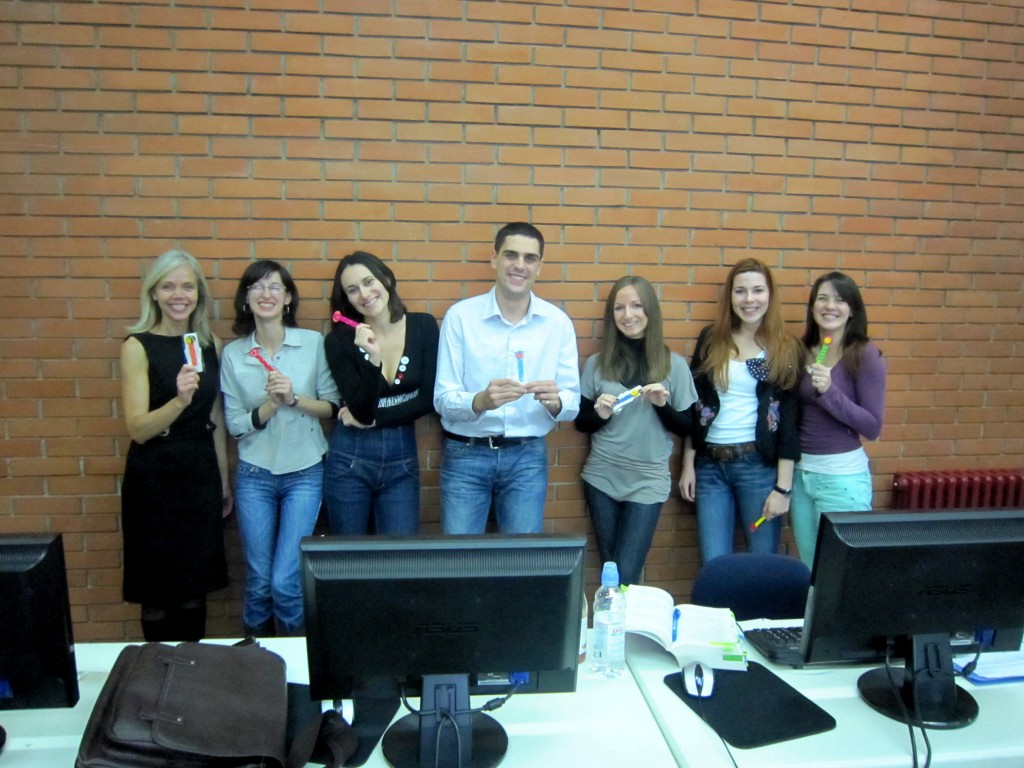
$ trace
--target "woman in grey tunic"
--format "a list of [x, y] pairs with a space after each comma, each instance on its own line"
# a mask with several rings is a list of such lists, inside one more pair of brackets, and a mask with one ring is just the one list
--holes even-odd
[[682, 436], [689, 431], [690, 405], [697, 399], [693, 380], [685, 360], [668, 349], [663, 339], [660, 305], [653, 287], [643, 277], [627, 276], [616, 281], [609, 293], [604, 312], [604, 335], [601, 351], [587, 360], [581, 378], [582, 405], [575, 424], [579, 430], [591, 434], [591, 450], [582, 473], [584, 492], [602, 561], [616, 561], [623, 584], [639, 583], [645, 558], [650, 547], [663, 503], [668, 498], [671, 485], [669, 461], [674, 445], [670, 433]]

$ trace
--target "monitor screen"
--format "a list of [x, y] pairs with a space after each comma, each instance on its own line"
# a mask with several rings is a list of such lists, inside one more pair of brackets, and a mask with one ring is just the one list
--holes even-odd
[[[548, 692], [575, 690], [583, 581], [584, 536], [490, 534], [485, 536], [347, 537], [315, 537], [302, 540], [301, 550], [310, 687], [313, 699], [354, 699], [354, 725], [359, 733], [360, 707], [372, 713], [382, 701], [417, 692], [421, 697], [420, 711], [401, 720], [384, 736], [384, 755], [393, 765], [418, 764], [421, 756], [427, 764], [470, 755], [483, 766], [488, 751], [503, 751], [508, 739], [494, 719], [470, 710], [469, 693]], [[371, 750], [379, 737], [369, 736]], [[386, 706], [376, 716], [383, 719]]]
[[79, 693], [62, 537], [58, 534], [0, 534], [0, 709], [71, 707], [79, 700]]
[[874, 708], [897, 719], [933, 728], [962, 727], [975, 719], [978, 707], [968, 692], [955, 684], [952, 656], [965, 642], [980, 638], [983, 650], [1017, 650], [1024, 621], [1024, 582], [1019, 575], [1024, 556], [1024, 510], [969, 510], [961, 511], [881, 513], [826, 513], [821, 519], [802, 638], [804, 661], [866, 661], [887, 655], [904, 659], [903, 667], [870, 670], [857, 683], [863, 699]]

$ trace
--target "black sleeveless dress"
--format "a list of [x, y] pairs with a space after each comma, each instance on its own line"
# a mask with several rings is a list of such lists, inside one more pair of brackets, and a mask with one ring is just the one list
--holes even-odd
[[[121, 494], [124, 553], [123, 597], [125, 601], [169, 608], [200, 597], [228, 585], [222, 522], [222, 488], [213, 438], [214, 426], [209, 417], [219, 394], [219, 363], [213, 345], [203, 348], [204, 371], [200, 375], [200, 385], [190, 404], [165, 433], [140, 444], [132, 442], [128, 452]], [[132, 335], [142, 344], [149, 362], [150, 411], [160, 407], [177, 395], [176, 377], [184, 361], [183, 336], [159, 336], [148, 332]]]

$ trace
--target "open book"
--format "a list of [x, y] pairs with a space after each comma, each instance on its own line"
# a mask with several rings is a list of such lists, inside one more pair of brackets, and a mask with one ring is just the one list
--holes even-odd
[[675, 605], [671, 594], [659, 588], [632, 584], [627, 593], [625, 630], [651, 638], [675, 656], [680, 666], [696, 661], [716, 669], [746, 670], [746, 653], [740, 642], [740, 633], [731, 610], [723, 608], [714, 608], [689, 604]]

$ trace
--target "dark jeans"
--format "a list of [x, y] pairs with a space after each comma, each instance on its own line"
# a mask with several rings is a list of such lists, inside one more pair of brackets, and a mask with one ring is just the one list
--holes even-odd
[[440, 476], [442, 530], [447, 534], [484, 534], [492, 501], [499, 530], [503, 533], [538, 533], [542, 531], [548, 472], [548, 456], [544, 438], [538, 438], [519, 445], [493, 449], [485, 445], [471, 445], [445, 438]]
[[778, 552], [781, 535], [781, 516], [767, 521], [752, 532], [749, 527], [760, 518], [764, 504], [776, 481], [777, 467], [765, 464], [759, 453], [755, 452], [730, 461], [714, 461], [699, 454], [696, 459], [696, 505], [701, 555], [704, 563], [718, 556], [732, 552], [734, 535], [738, 519], [749, 552]]
[[621, 584], [631, 584], [640, 583], [642, 569], [653, 539], [663, 503], [640, 503], [628, 501], [618, 501], [584, 480], [583, 485], [585, 499], [592, 522], [598, 547], [602, 562], [612, 561], [618, 565]]
[[331, 436], [326, 462], [324, 496], [331, 532], [338, 535], [363, 535], [370, 532], [371, 515], [376, 533], [400, 535], [419, 533], [420, 515], [419, 467], [414, 424], [376, 429], [364, 429], [343, 426], [339, 422]]
[[304, 612], [299, 545], [302, 538], [312, 534], [323, 497], [323, 463], [319, 462], [309, 468], [279, 475], [241, 460], [236, 469], [236, 498], [237, 516], [247, 567], [243, 620], [246, 627], [261, 627], [275, 617], [286, 635], [295, 631], [304, 624]]

